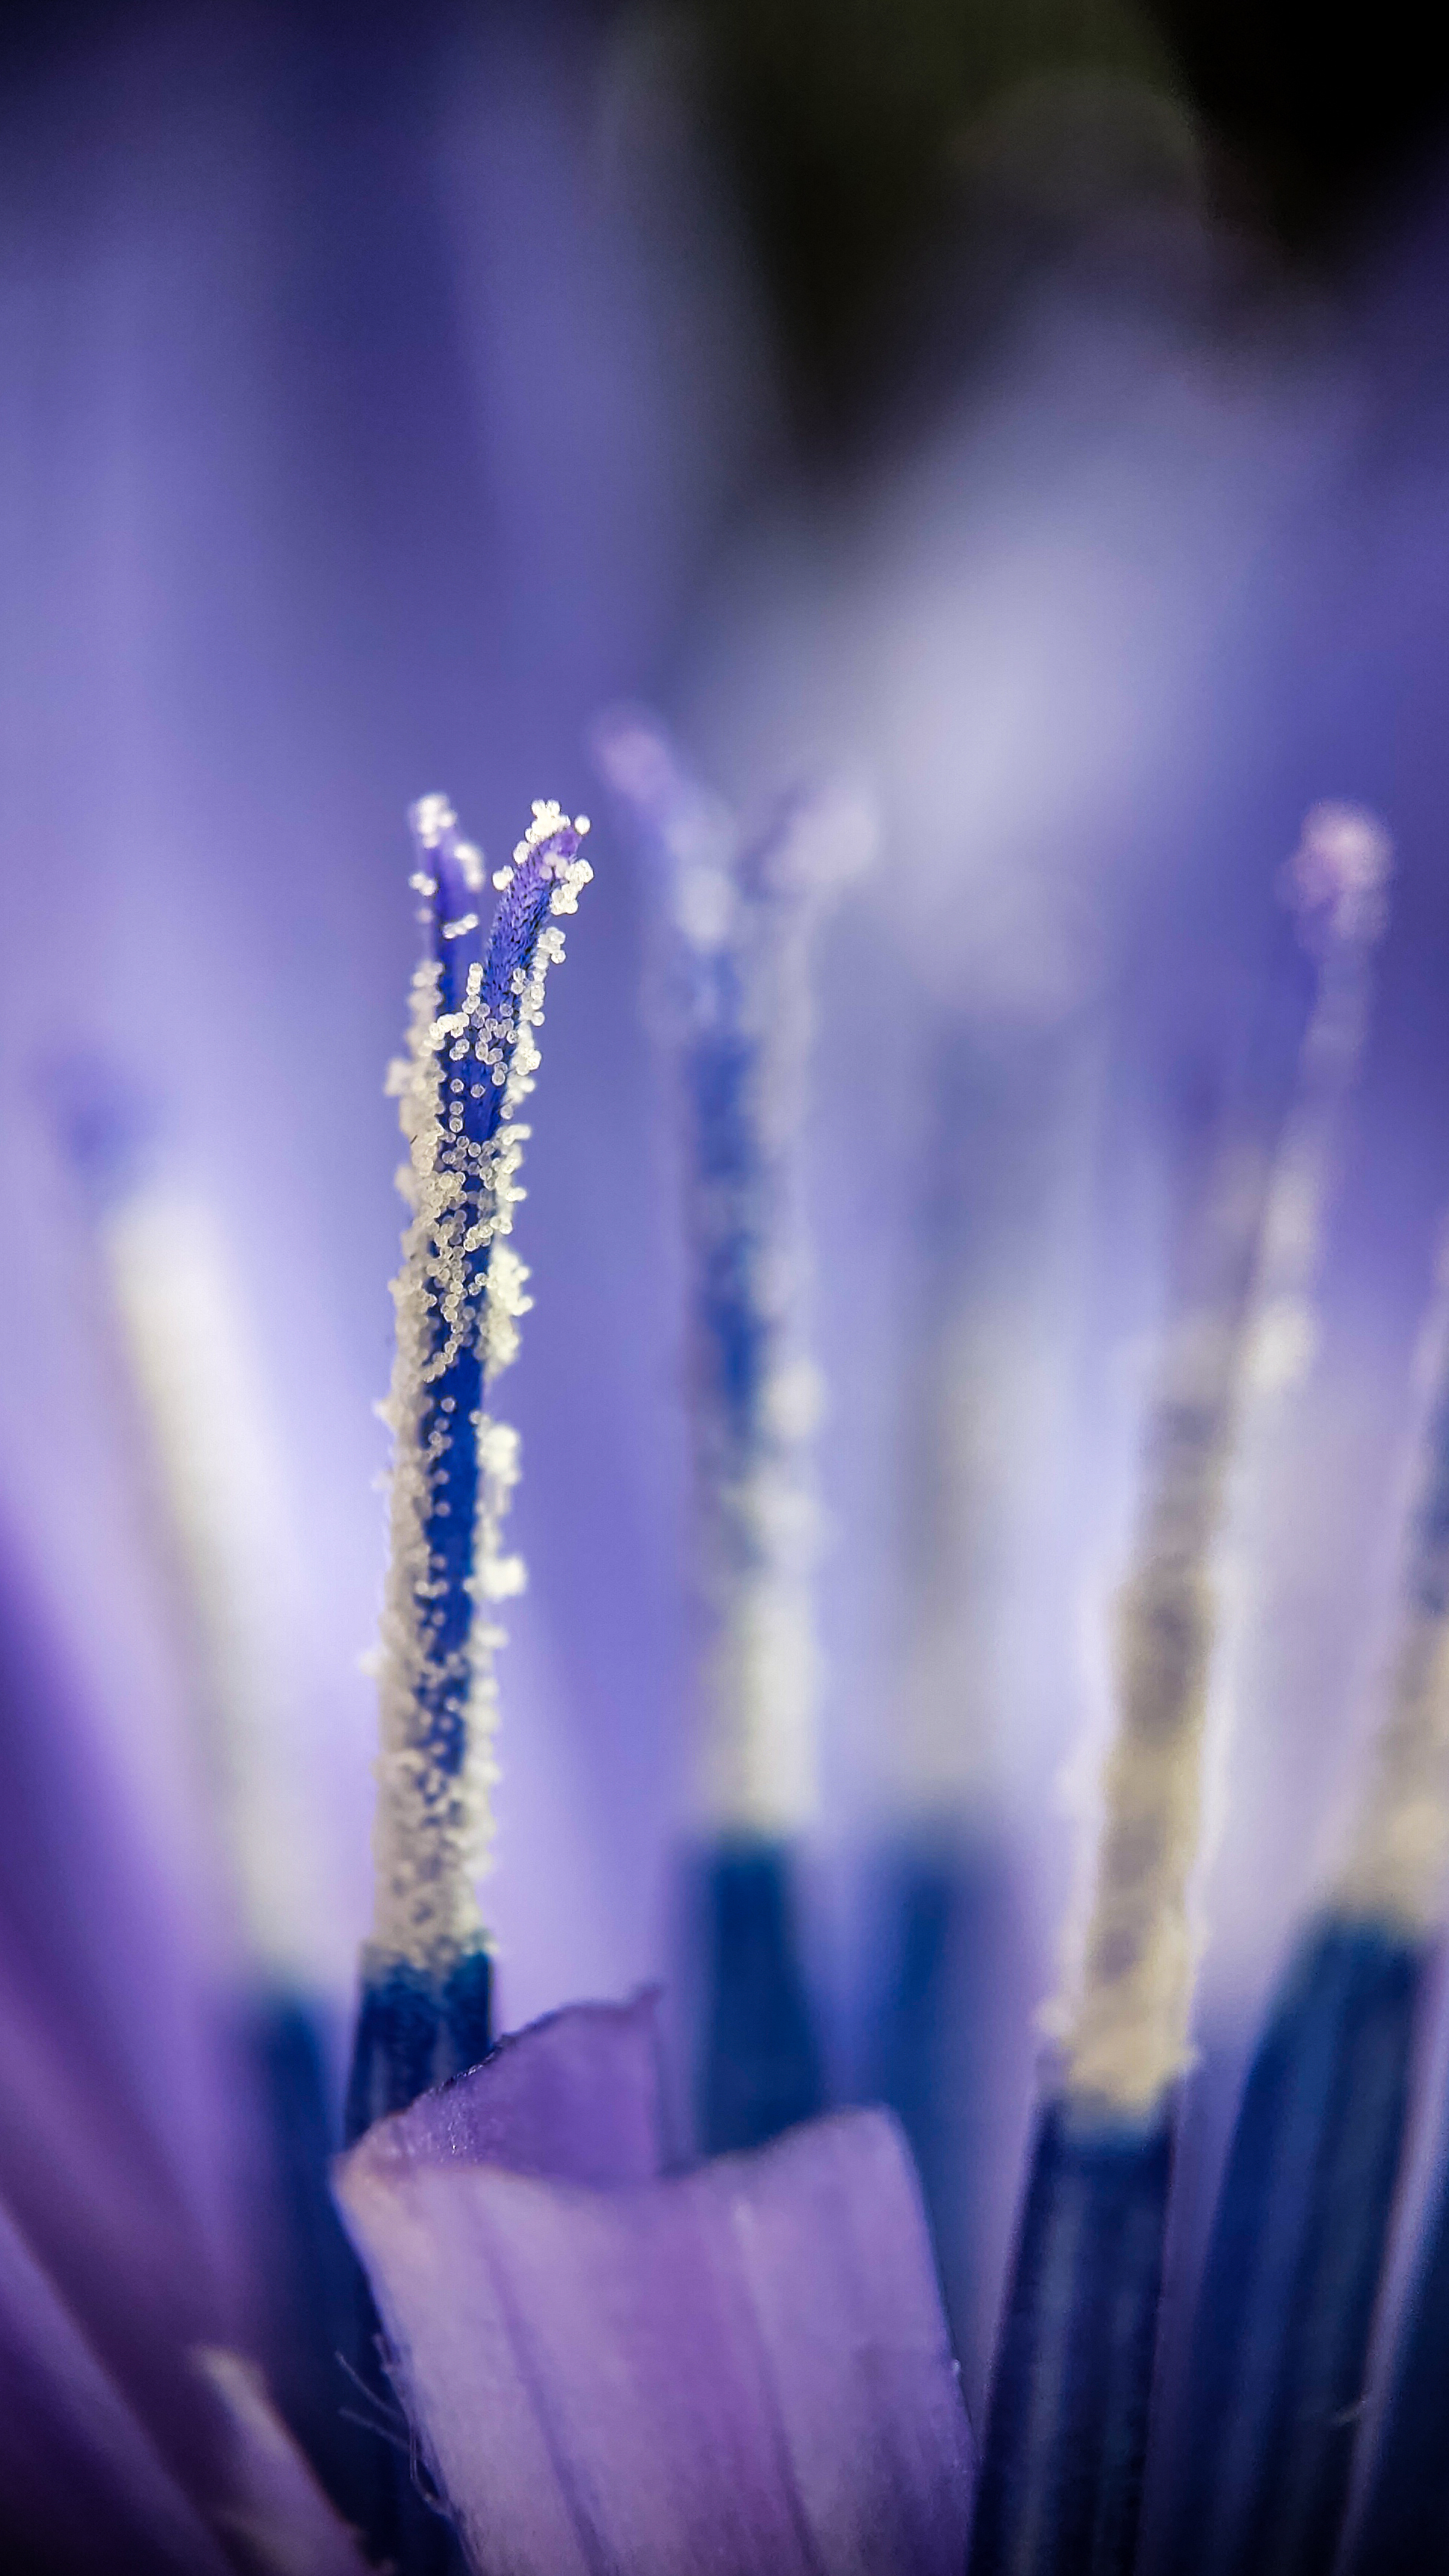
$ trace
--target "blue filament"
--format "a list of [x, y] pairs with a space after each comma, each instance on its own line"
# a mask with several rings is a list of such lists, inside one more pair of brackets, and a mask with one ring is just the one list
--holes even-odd
[[723, 1841], [707, 1859], [704, 1882], [708, 1988], [706, 2039], [699, 2106], [702, 2143], [708, 2154], [755, 2147], [821, 2110], [825, 2096], [820, 2054], [801, 1964], [793, 1854], [788, 1844], [768, 1838]]
[[[461, 1772], [468, 1750], [467, 1710], [470, 1682], [465, 1659], [475, 1609], [470, 1588], [479, 1475], [476, 1428], [483, 1402], [483, 1366], [475, 1335], [465, 1331], [459, 1351], [430, 1386], [419, 1425], [422, 1444], [433, 1452], [432, 1507], [426, 1527], [432, 1584], [432, 1650], [435, 1661], [461, 1660], [462, 1670], [423, 1686], [422, 1707], [428, 1721], [428, 1745], [445, 1774]], [[553, 888], [547, 864], [560, 846], [558, 836], [537, 846], [518, 866], [498, 908], [483, 965], [482, 1008], [496, 1017], [509, 1007], [515, 971], [527, 972], [549, 911]], [[470, 966], [480, 953], [477, 931], [448, 930], [471, 915], [475, 899], [458, 856], [457, 831], [450, 825], [435, 850], [423, 852], [437, 888], [429, 902], [431, 950], [440, 963], [439, 1016], [462, 1009]], [[456, 1070], [448, 1053], [443, 1058], [443, 1108], [455, 1100], [462, 1117], [456, 1133], [462, 1153], [491, 1144], [500, 1126], [504, 1087], [474, 1060], [471, 1042], [460, 1041]], [[475, 1323], [486, 1297], [489, 1253], [479, 1255], [468, 1302]], [[433, 1322], [433, 1348], [440, 1353], [448, 1341], [448, 1322], [436, 1311]]]
[[982, 2286], [988, 2263], [983, 2215], [989, 2205], [1001, 2085], [996, 1988], [1018, 1927], [1012, 1921], [1005, 1858], [984, 1832], [921, 1829], [902, 1834], [883, 1856], [876, 1950], [885, 1978], [870, 2035], [865, 2098], [883, 2100], [897, 2113], [911, 2145], [929, 2214], [947, 2317], [969, 2390], [985, 2376]]
[[[702, 1472], [719, 1490], [730, 1487], [770, 1450], [774, 1437], [764, 1411], [781, 1325], [761, 1290], [779, 1219], [780, 1178], [760, 1134], [761, 1087], [768, 1077], [768, 1035], [750, 967], [749, 949], [769, 936], [765, 896], [741, 886], [746, 918], [731, 940], [711, 948], [685, 944], [689, 1038], [685, 1069], [692, 1128], [691, 1195], [709, 1215], [696, 1225], [694, 1360]], [[755, 2146], [819, 2111], [825, 2098], [821, 2058], [800, 1950], [794, 1856], [787, 1840], [726, 1833], [707, 1864], [705, 1898], [708, 1989], [700, 2104], [701, 2139], [709, 2153]], [[721, 1514], [715, 1531], [724, 1583], [746, 1570], [761, 1541], [732, 1514]]]
[[273, 2299], [264, 2343], [269, 2385], [282, 2413], [334, 2503], [350, 2519], [363, 2512], [370, 2479], [367, 2439], [348, 2418], [348, 2387], [337, 2356], [354, 2341], [354, 2317], [360, 2286], [356, 2259], [345, 2236], [328, 2188], [328, 2165], [336, 2148], [335, 2113], [319, 2014], [297, 1994], [279, 1990], [258, 1997], [244, 2035], [264, 2116], [268, 2164], [265, 2221], [268, 2257], [266, 2277]]
[[722, 1455], [710, 1461], [716, 1472], [728, 1472], [733, 1461], [746, 1459], [766, 1438], [760, 1412], [779, 1324], [761, 1302], [761, 1265], [778, 1220], [772, 1174], [761, 1149], [758, 1122], [764, 1032], [751, 1025], [749, 982], [738, 934], [712, 948], [681, 941], [687, 1045], [684, 1070], [690, 1116], [691, 1196], [710, 1211], [710, 1222], [695, 1227], [695, 1351], [705, 1435]]
[[[379, 2118], [407, 2108], [422, 2092], [486, 2058], [491, 2046], [491, 1960], [482, 1949], [467, 1955], [443, 1981], [405, 1962], [396, 1962], [382, 1976], [363, 1983], [345, 2109], [345, 2137], [351, 2145]], [[367, 2280], [350, 2249], [350, 2314], [339, 2347], [352, 2349], [353, 2415], [360, 2409], [371, 2421], [344, 2423], [342, 2441], [343, 2489], [337, 2500], [365, 2534], [371, 2562], [398, 2570], [398, 2576], [463, 2576], [464, 2559], [454, 2530], [416, 2487], [410, 2449], [401, 2450], [383, 2427], [392, 2422], [404, 2440], [403, 2422], [387, 2364], [385, 2338]]]
[[[485, 1391], [480, 1331], [488, 1287], [491, 1247], [483, 1248], [468, 1281], [459, 1346], [427, 1389], [418, 1435], [431, 1464], [427, 1597], [418, 1610], [428, 1618], [431, 1673], [418, 1693], [422, 1744], [444, 1773], [456, 1776], [467, 1760], [475, 1534], [479, 1482], [478, 1431]], [[364, 1979], [346, 2100], [346, 2135], [354, 2141], [378, 2118], [403, 2109], [428, 2087], [480, 2061], [491, 2045], [491, 1967], [482, 1946], [441, 1967], [389, 1959]], [[528, 977], [552, 904], [557, 859], [574, 857], [579, 836], [564, 824], [517, 854], [482, 957], [480, 1011], [493, 1022], [515, 1015], [518, 979]], [[415, 813], [428, 948], [439, 967], [438, 1017], [462, 1012], [481, 945], [475, 917], [477, 862], [464, 854], [450, 817], [436, 841], [422, 837], [422, 812]], [[472, 1028], [446, 1045], [441, 1061], [442, 1154], [463, 1174], [464, 1213], [481, 1212], [483, 1188], [476, 1156], [496, 1139], [502, 1117], [509, 1064], [480, 1065]], [[432, 1354], [440, 1357], [450, 1342], [450, 1323], [436, 1304], [430, 1324]]]
[[971, 2576], [1128, 2576], [1135, 2557], [1159, 2301], [1172, 2144], [1171, 2118], [1095, 2120], [1068, 2099], [1057, 2099], [1042, 2111], [991, 2390], [969, 2560]]
[[[782, 1571], [779, 1532], [749, 1498], [774, 1476], [791, 1485], [797, 1435], [783, 1428], [771, 1407], [789, 1334], [785, 1281], [788, 1140], [779, 1133], [778, 1085], [804, 1003], [801, 939], [808, 904], [820, 886], [793, 844], [804, 801], [787, 798], [753, 841], [743, 841], [723, 811], [688, 780], [652, 727], [630, 723], [603, 738], [604, 766], [642, 824], [651, 855], [666, 875], [665, 907], [676, 926], [669, 967], [687, 1133], [692, 1422], [710, 1610], [727, 1618], [734, 1588]], [[697, 2106], [703, 2143], [711, 2150], [757, 2145], [822, 2106], [821, 2061], [799, 1946], [794, 1854], [787, 1835], [749, 1813], [728, 1821], [693, 1879], [706, 1983]]]
[[[701, 1462], [705, 1475], [726, 1485], [744, 1473], [771, 1441], [762, 1411], [780, 1326], [761, 1299], [760, 1272], [777, 1219], [774, 1176], [760, 1147], [757, 1089], [764, 1076], [761, 1035], [750, 1027], [748, 982], [736, 942], [712, 950], [688, 949], [691, 1036], [686, 1065], [694, 1162], [691, 1192], [713, 1212], [715, 1223], [697, 1230], [694, 1341]], [[705, 1887], [707, 2002], [700, 2108], [701, 2141], [709, 2153], [756, 2146], [821, 2109], [825, 2097], [820, 2054], [800, 1953], [793, 1853], [783, 1839], [726, 1835], [708, 1862]], [[723, 1577], [742, 1570], [749, 1539], [732, 1519], [717, 1535], [729, 1554]]]
[[1446, 2441], [1446, 2393], [1449, 2389], [1449, 2177], [1441, 2177], [1420, 2253], [1417, 2272], [1395, 2354], [1383, 2423], [1349, 2562], [1350, 2576], [1378, 2576], [1378, 2570], [1394, 2570], [1396, 2576], [1435, 2576], [1449, 2561], [1449, 2445]]
[[1184, 2576], [1328, 2576], [1340, 2537], [1365, 2378], [1368, 2345], [1402, 2152], [1415, 2005], [1422, 1974], [1422, 1951], [1401, 1936], [1373, 1925], [1329, 1918], [1306, 1937], [1283, 1980], [1251, 2066], [1217, 2206], [1189, 2361], [1169, 2566]]
[[[1251, 2069], [1215, 2217], [1184, 2399], [1182, 2455], [1177, 2467], [1174, 2569], [1196, 2576], [1311, 2576], [1332, 2566], [1342, 2536], [1373, 2321], [1403, 2153], [1417, 1999], [1424, 1975], [1426, 1945], [1387, 1925], [1330, 1915], [1307, 1935], [1282, 1982]], [[1411, 2307], [1358, 2549], [1363, 2568], [1413, 2566], [1413, 2548], [1440, 2519], [1449, 2534], [1449, 2474], [1443, 2469], [1442, 2386], [1433, 2357], [1449, 2358], [1449, 2285], [1449, 2256], [1431, 2230], [1420, 2286]], [[1449, 1607], [1449, 1388], [1441, 1387], [1423, 1445], [1424, 1481], [1413, 1517], [1405, 1592], [1412, 1620], [1441, 1621]]]
[[428, 1971], [399, 1960], [365, 1981], [360, 1998], [346, 2102], [345, 2127], [348, 2144], [356, 2141], [376, 2120], [404, 2109], [434, 2082], [442, 2030], [441, 2000], [436, 1981]]

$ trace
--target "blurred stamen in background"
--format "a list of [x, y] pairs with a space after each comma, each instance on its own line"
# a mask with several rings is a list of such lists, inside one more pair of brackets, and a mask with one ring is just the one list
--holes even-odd
[[340, 2039], [329, 1989], [339, 1892], [329, 1879], [326, 1797], [302, 1687], [299, 1548], [271, 1395], [213, 1212], [168, 1164], [164, 1144], [114, 1069], [74, 1059], [54, 1069], [50, 1089], [92, 1220], [138, 1447], [138, 1494], [153, 1509], [156, 1555], [170, 1570], [180, 1649], [192, 1684], [198, 1769], [229, 1860], [235, 1953], [230, 1976], [241, 2075], [259, 2125], [245, 2192], [255, 2250], [258, 2342], [277, 2403], [327, 2485], [344, 2492], [352, 2441], [339, 2411], [338, 2346], [350, 2340], [354, 2271], [327, 2190], [327, 2160], [341, 2142], [336, 2112]]
[[822, 2045], [801, 1948], [796, 1848], [816, 1817], [818, 1671], [812, 1579], [818, 1528], [809, 1457], [821, 1394], [808, 1340], [799, 1150], [811, 1019], [810, 954], [818, 916], [869, 853], [870, 817], [837, 793], [799, 794], [752, 834], [685, 773], [662, 736], [644, 721], [620, 718], [598, 729], [598, 754], [609, 782], [647, 836], [672, 949], [666, 970], [683, 1131], [681, 1145], [690, 1281], [688, 1364], [704, 1636], [703, 1757], [708, 1843], [701, 1869], [704, 1998], [699, 2125], [708, 2152], [759, 2144], [822, 2106]]
[[1100, 1830], [1078, 1964], [1053, 2015], [1061, 2057], [1033, 2150], [1015, 2267], [995, 2363], [972, 2550], [978, 2570], [1131, 2565], [1144, 2477], [1179, 2079], [1187, 2065], [1198, 1938], [1190, 1907], [1201, 1834], [1210, 1673], [1218, 1625], [1212, 1572], [1246, 1396], [1273, 1320], [1311, 1284], [1331, 1142], [1363, 1041], [1367, 954], [1382, 929], [1387, 842], [1366, 817], [1311, 815], [1296, 867], [1298, 897], [1316, 935], [1317, 994], [1298, 1053], [1295, 1089], [1272, 1152], [1262, 1140], [1263, 1105], [1252, 1100], [1230, 1117], [1197, 1108], [1180, 1141], [1179, 1189], [1186, 1192], [1175, 1291], [1146, 1418], [1142, 1492], [1132, 1566], [1115, 1602], [1115, 1730], [1104, 1768]]

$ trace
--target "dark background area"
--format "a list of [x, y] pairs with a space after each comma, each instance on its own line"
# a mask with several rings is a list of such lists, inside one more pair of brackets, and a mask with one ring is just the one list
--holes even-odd
[[[700, 106], [739, 195], [769, 293], [802, 434], [825, 444], [867, 409], [882, 361], [898, 344], [903, 314], [944, 245], [969, 241], [982, 178], [979, 138], [1003, 101], [1029, 87], [1114, 81], [1161, 102], [1193, 137], [1199, 179], [1212, 207], [1273, 263], [1332, 279], [1405, 198], [1449, 115], [1449, 61], [1434, 14], [1401, 1], [1341, 15], [1286, 0], [906, 0], [655, 0], [647, 7], [567, 0], [584, 14], [647, 20], [649, 33], [685, 47]], [[313, 52], [323, 81], [404, 80], [438, 33], [484, 13], [489, 0], [415, 0], [349, 7], [319, 0], [279, 13], [301, 53]], [[56, 67], [110, 30], [153, 13], [110, 0], [40, 3], [0, 17], [0, 82], [13, 88]]]
[[995, 97], [1026, 79], [1062, 72], [1126, 71], [1171, 96], [1199, 126], [1219, 209], [1302, 258], [1325, 263], [1344, 253], [1386, 194], [1396, 193], [1438, 131], [1449, 99], [1449, 77], [1428, 16], [1398, 5], [1372, 14], [1198, 0], [938, 0], [692, 0], [686, 11], [706, 31], [714, 99], [797, 343], [827, 348], [930, 232], [959, 188], [969, 130]]

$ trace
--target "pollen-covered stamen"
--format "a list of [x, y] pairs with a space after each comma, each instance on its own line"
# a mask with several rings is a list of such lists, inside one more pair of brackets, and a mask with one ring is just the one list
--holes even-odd
[[692, 1284], [690, 1358], [703, 1576], [711, 1622], [709, 1792], [714, 1821], [728, 1831], [789, 1833], [807, 1819], [814, 1802], [815, 1637], [810, 1593], [818, 1527], [809, 1466], [819, 1384], [805, 1341], [796, 1155], [810, 1029], [808, 952], [823, 909], [867, 855], [868, 817], [832, 789], [788, 798], [748, 840], [725, 805], [690, 778], [650, 722], [621, 717], [599, 739], [600, 759], [611, 784], [632, 806], [665, 870], [664, 897], [672, 927], [670, 983], [687, 1129], [684, 1148]]
[[409, 816], [419, 863], [410, 883], [423, 899], [419, 917], [424, 930], [424, 959], [438, 963], [440, 971], [434, 1003], [435, 1014], [457, 1010], [465, 992], [470, 968], [480, 960], [478, 903], [487, 879], [481, 852], [460, 837], [456, 817], [446, 797], [434, 795], [419, 800]]
[[1437, 1289], [1421, 1340], [1419, 1376], [1429, 1395], [1418, 1443], [1417, 1492], [1405, 1537], [1401, 1609], [1387, 1684], [1387, 1710], [1373, 1745], [1366, 1791], [1351, 1826], [1346, 1856], [1334, 1888], [1336, 1910], [1352, 1920], [1386, 1923], [1417, 1941], [1429, 1936], [1442, 1916], [1449, 1855], [1449, 1232], [1441, 1238]]
[[1277, 1156], [1255, 1284], [1249, 1368], [1254, 1391], [1271, 1395], [1300, 1382], [1313, 1361], [1317, 1335], [1311, 1291], [1320, 1256], [1325, 1207], [1332, 1188], [1344, 1117], [1362, 1058], [1372, 996], [1374, 952], [1387, 924], [1392, 843], [1381, 823], [1364, 809], [1333, 803], [1310, 808], [1284, 884], [1304, 944], [1317, 959], [1318, 989], [1302, 1047], [1296, 1090]]
[[1219, 1628], [1212, 1573], [1230, 1462], [1241, 1437], [1244, 1395], [1289, 1377], [1311, 1347], [1309, 1304], [1336, 1141], [1365, 1038], [1372, 950], [1383, 928], [1391, 846], [1380, 825], [1357, 809], [1322, 806], [1309, 812], [1288, 884], [1319, 973], [1286, 1118], [1271, 1164], [1251, 1153], [1222, 1163], [1204, 1209], [1201, 1277], [1170, 1325], [1148, 1421], [1141, 1512], [1134, 1557], [1115, 1609], [1117, 1732], [1105, 1766], [1102, 1827], [1075, 1994], [1051, 2011], [1066, 2048], [1069, 2090], [1137, 2118], [1154, 2110], [1185, 2063], [1198, 1940], [1189, 1900], [1200, 1835], [1209, 1676]]
[[473, 1883], [486, 1857], [496, 1715], [495, 1650], [504, 1640], [490, 1607], [522, 1588], [522, 1562], [503, 1553], [501, 1534], [519, 1469], [517, 1435], [487, 1414], [487, 1387], [516, 1354], [527, 1271], [508, 1242], [527, 1127], [516, 1116], [540, 1062], [535, 1037], [548, 967], [564, 954], [556, 916], [573, 910], [591, 870], [579, 851], [586, 826], [541, 803], [516, 849], [484, 957], [476, 954], [474, 899], [485, 881], [481, 855], [460, 840], [446, 799], [426, 798], [413, 813], [429, 947], [414, 981], [408, 1052], [389, 1074], [409, 1152], [399, 1180], [411, 1213], [396, 1283], [397, 1354], [386, 1416], [394, 1436], [390, 1562], [380, 1657], [382, 1738], [372, 1967], [400, 1961], [439, 1976], [484, 1939]]

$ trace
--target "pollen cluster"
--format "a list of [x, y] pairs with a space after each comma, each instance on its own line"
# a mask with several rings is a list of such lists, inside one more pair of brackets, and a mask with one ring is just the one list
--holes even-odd
[[475, 1889], [491, 1843], [497, 1714], [496, 1651], [506, 1641], [495, 1608], [524, 1586], [522, 1559], [504, 1552], [503, 1533], [519, 1467], [519, 1437], [487, 1409], [492, 1380], [516, 1358], [528, 1270], [509, 1243], [527, 1127], [516, 1114], [534, 1086], [545, 977], [565, 951], [559, 917], [571, 913], [592, 870], [578, 852], [588, 821], [571, 822], [555, 804], [539, 803], [509, 866], [494, 877], [502, 897], [485, 953], [456, 974], [477, 916], [450, 911], [453, 892], [482, 885], [479, 855], [458, 840], [446, 800], [428, 798], [413, 814], [424, 865], [413, 883], [431, 906], [435, 949], [415, 974], [407, 1050], [388, 1073], [408, 1151], [398, 1184], [410, 1212], [394, 1294], [398, 1331], [391, 1388], [383, 1413], [393, 1436], [389, 1559], [379, 1651], [380, 1736], [372, 1974], [400, 1961], [439, 1977], [487, 1941]]

